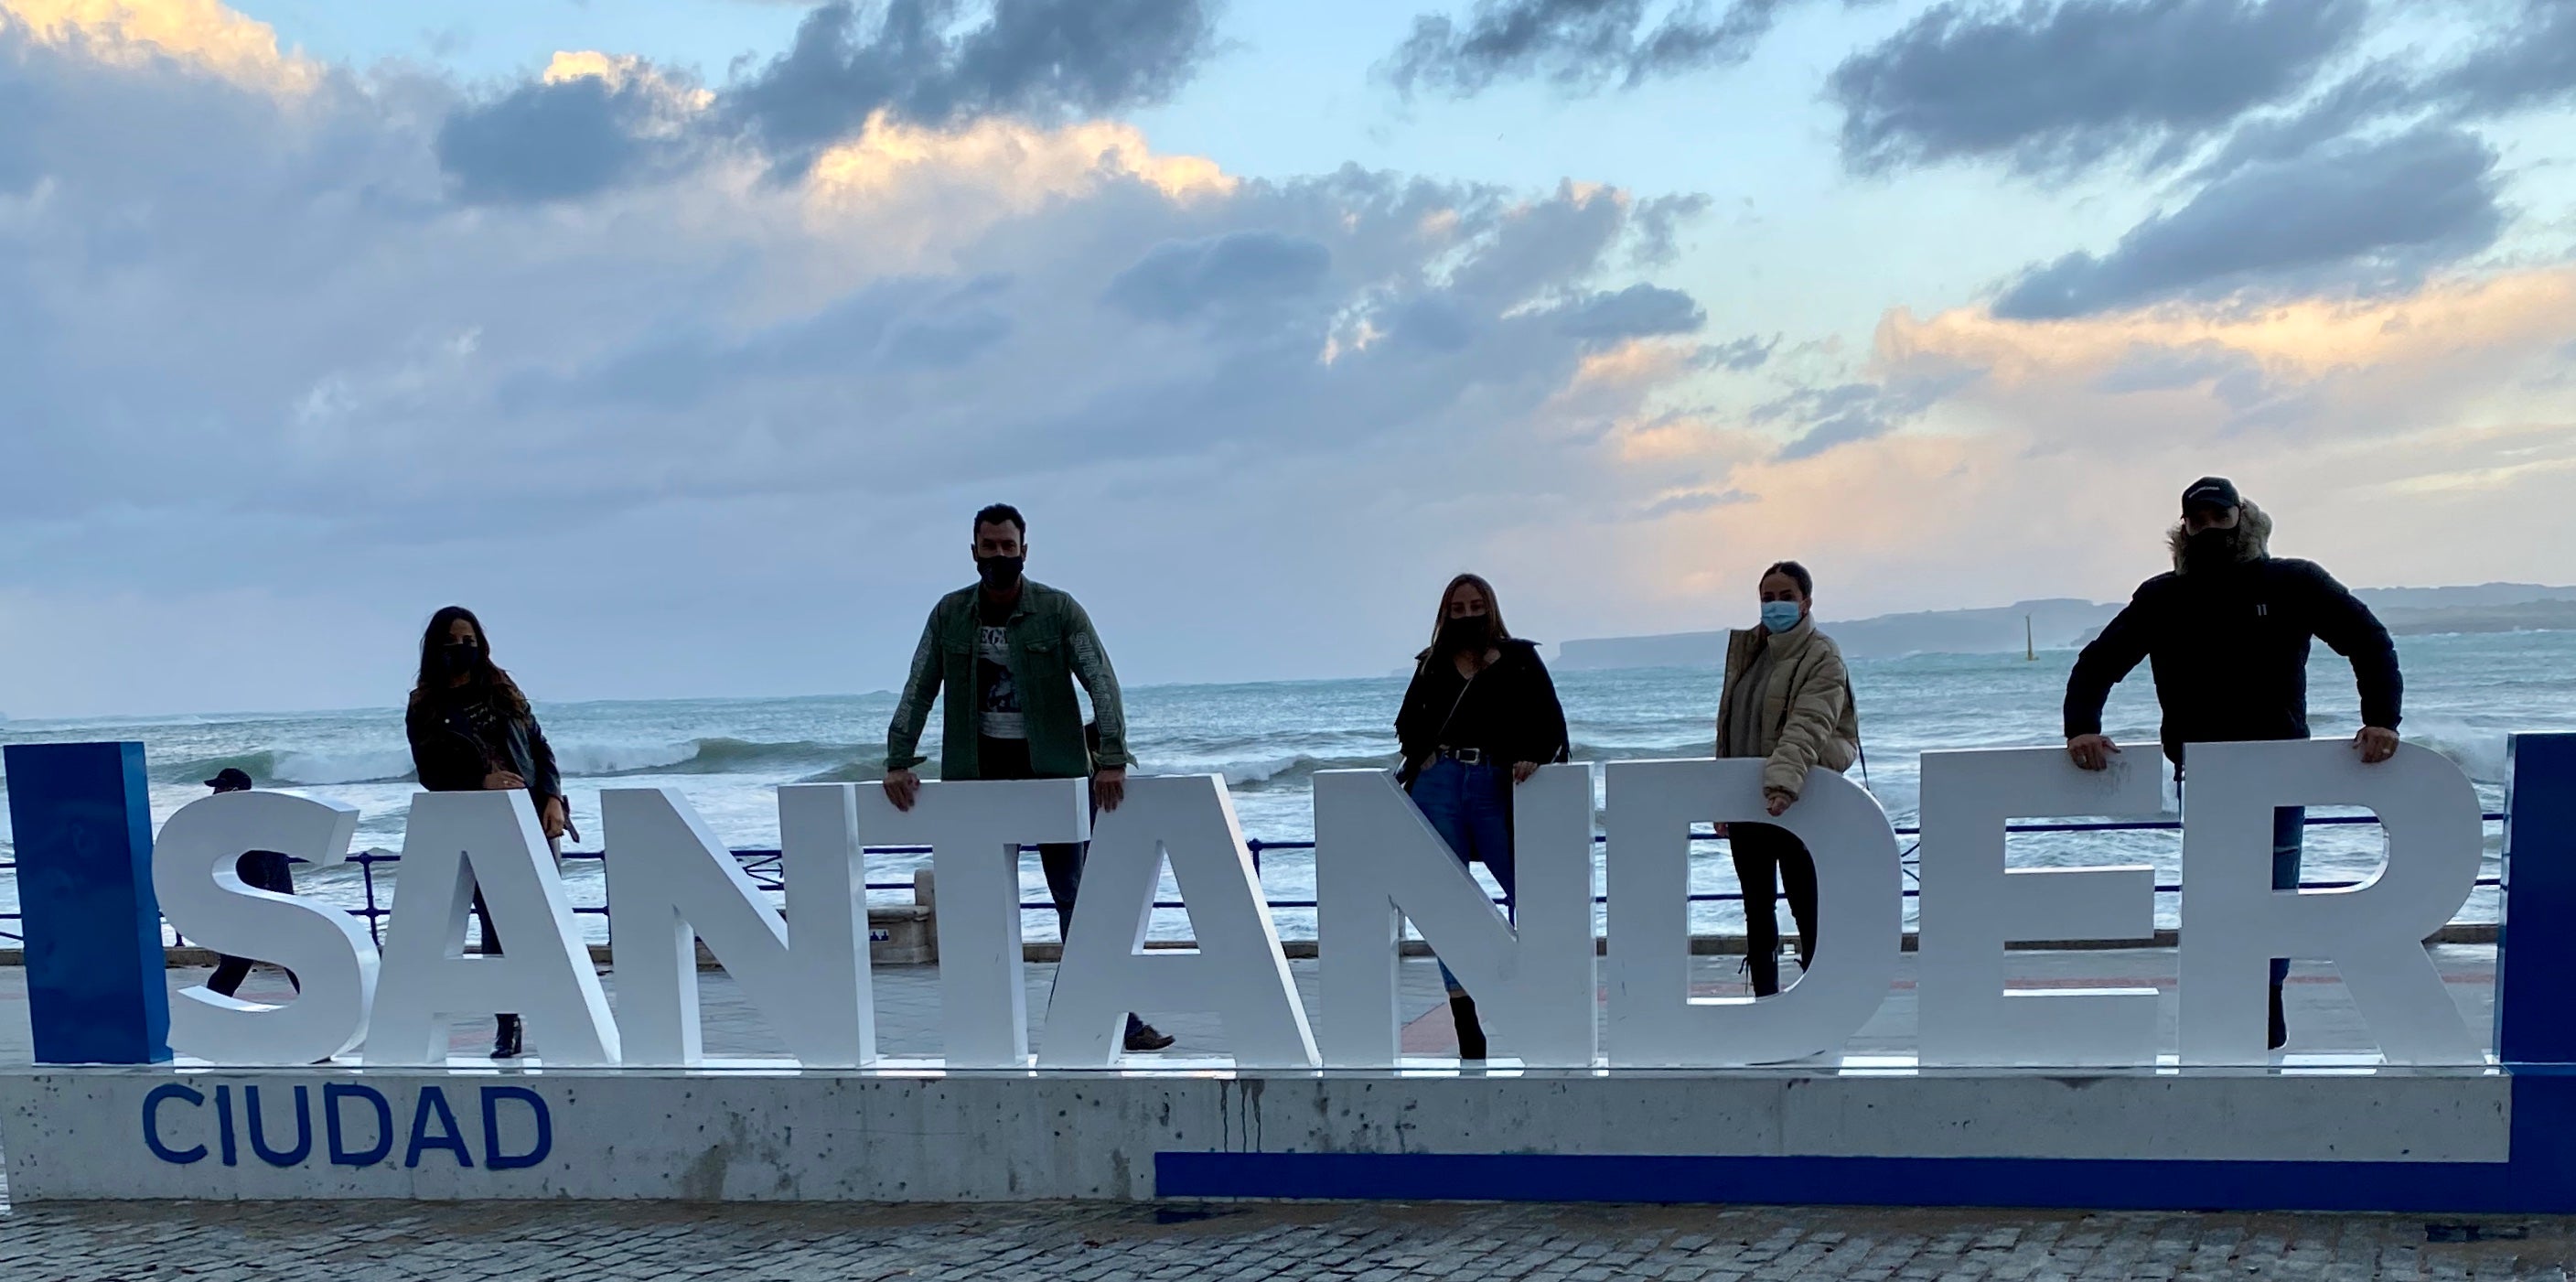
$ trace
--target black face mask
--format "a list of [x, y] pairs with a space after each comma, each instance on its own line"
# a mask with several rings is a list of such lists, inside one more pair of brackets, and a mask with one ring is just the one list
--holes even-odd
[[982, 585], [987, 589], [997, 592], [1007, 591], [1017, 585], [1021, 577], [1025, 562], [1025, 556], [986, 556], [976, 558], [977, 569]]
[[1454, 653], [1480, 650], [1486, 646], [1492, 635], [1490, 616], [1461, 616], [1449, 619], [1442, 627], [1440, 633], [1440, 644], [1443, 652]]
[[469, 675], [480, 672], [483, 650], [477, 642], [450, 642], [441, 648], [440, 657], [444, 670], [450, 677]]
[[2185, 540], [2184, 555], [2186, 563], [2196, 567], [2221, 567], [2237, 561], [2237, 530], [2212, 527], [2188, 535]]

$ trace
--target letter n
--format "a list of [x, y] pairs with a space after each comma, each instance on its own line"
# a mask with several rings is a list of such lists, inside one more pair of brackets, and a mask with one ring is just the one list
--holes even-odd
[[1322, 1049], [1327, 1066], [1388, 1067], [1398, 1060], [1397, 981], [1402, 920], [1409, 917], [1488, 1015], [1509, 1048], [1526, 1066], [1589, 1067], [1597, 1049], [1591, 773], [1589, 765], [1548, 766], [1513, 789], [1518, 928], [1497, 907], [1385, 770], [1321, 771], [1314, 781]]
[[787, 914], [782, 918], [677, 789], [611, 789], [602, 792], [615, 961], [620, 982], [617, 1005], [626, 1064], [690, 1067], [703, 1061], [694, 940], [701, 938], [804, 1066], [857, 1067], [876, 1061], [863, 874], [853, 784], [783, 786], [778, 792]]

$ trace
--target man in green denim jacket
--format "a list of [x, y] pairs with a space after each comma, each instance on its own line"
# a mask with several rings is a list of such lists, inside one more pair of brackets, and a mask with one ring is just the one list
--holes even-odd
[[[1112, 811], [1121, 803], [1127, 766], [1122, 699], [1113, 669], [1085, 611], [1070, 595], [1025, 578], [1025, 521], [1014, 507], [996, 504], [976, 514], [973, 551], [980, 583], [945, 595], [930, 614], [888, 732], [884, 788], [897, 809], [910, 810], [918, 795], [919, 742], [932, 704], [945, 686], [941, 778], [949, 780], [1091, 778], [1094, 805]], [[1086, 846], [1078, 842], [1040, 845], [1041, 864], [1062, 926], [1069, 925]], [[1125, 1042], [1128, 1050], [1160, 1050], [1173, 1040], [1130, 1016]], [[1074, 689], [1077, 679], [1091, 696], [1097, 745], [1088, 737]]]
[[[1024, 578], [1016, 512], [977, 525], [979, 570], [1004, 560], [1007, 586], [998, 593], [989, 581], [945, 595], [930, 613], [887, 735], [888, 792], [898, 806], [908, 810], [918, 782], [911, 769], [927, 760], [917, 749], [931, 706], [946, 686], [941, 763], [942, 779], [1093, 777], [1099, 804], [1113, 811], [1123, 797], [1124, 773], [1133, 760], [1126, 750], [1121, 696], [1113, 668], [1086, 612], [1070, 594]], [[1017, 695], [1028, 760], [1027, 774], [983, 769], [985, 704], [990, 682], [979, 681], [979, 637], [987, 617], [998, 617], [1008, 644], [1007, 676]], [[1072, 683], [1078, 680], [1091, 697], [1099, 739], [1096, 755], [1089, 745]]]

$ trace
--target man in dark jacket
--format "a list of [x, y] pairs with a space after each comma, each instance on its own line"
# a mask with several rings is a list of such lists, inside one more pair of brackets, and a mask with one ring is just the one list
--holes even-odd
[[[1026, 521], [1013, 506], [997, 503], [976, 514], [972, 550], [980, 582], [944, 595], [931, 612], [889, 728], [884, 788], [897, 809], [910, 810], [921, 783], [913, 768], [927, 760], [917, 749], [933, 703], [945, 685], [941, 777], [948, 780], [1056, 778], [1090, 778], [1094, 807], [1114, 811], [1123, 799], [1127, 754], [1121, 694], [1114, 671], [1087, 614], [1069, 594], [1024, 578]], [[1061, 926], [1070, 925], [1086, 844], [1051, 843], [1040, 846], [1041, 864]], [[1123, 1044], [1128, 1051], [1164, 1050], [1173, 1040], [1130, 1014]], [[1073, 689], [1077, 680], [1092, 699], [1096, 730], [1086, 730]]]
[[[236, 869], [244, 884], [255, 889], [290, 895], [295, 893], [288, 855], [273, 851], [248, 851], [239, 858]], [[211, 991], [229, 997], [235, 995], [254, 964], [251, 960], [226, 954], [219, 957], [219, 964], [204, 986]], [[204, 783], [216, 794], [251, 790], [254, 785], [249, 775], [239, 768], [226, 767]], [[290, 970], [287, 979], [300, 993], [300, 983]]]
[[[2311, 638], [2323, 641], [2351, 662], [2359, 687], [2363, 725], [2352, 744], [2366, 764], [2383, 763], [2397, 752], [2402, 682], [2396, 650], [2386, 630], [2363, 603], [2314, 562], [2269, 556], [2270, 518], [2221, 477], [2196, 480], [2182, 495], [2183, 518], [2170, 535], [2175, 570], [2141, 584], [2129, 605], [2081, 653], [2068, 681], [2063, 714], [2069, 754], [2081, 769], [2102, 770], [2120, 749], [2100, 731], [2109, 690], [2144, 660], [2149, 660], [2163, 717], [2161, 740], [2181, 779], [2187, 744], [2307, 739], [2306, 674]], [[2273, 887], [2293, 890], [2298, 884], [2305, 815], [2300, 807], [2276, 811]], [[2270, 1045], [2277, 1049], [2287, 1042], [2282, 996], [2287, 959], [2272, 961]]]

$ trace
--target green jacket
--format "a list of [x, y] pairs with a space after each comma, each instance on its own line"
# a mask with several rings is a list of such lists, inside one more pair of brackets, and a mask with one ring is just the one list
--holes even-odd
[[[1134, 763], [1125, 746], [1123, 709], [1116, 675], [1085, 611], [1069, 594], [1023, 578], [1022, 594], [1008, 622], [1011, 668], [1027, 726], [1033, 774], [1048, 778], [1088, 777], [1095, 768], [1126, 768]], [[941, 778], [953, 780], [979, 779], [975, 668], [981, 587], [971, 586], [945, 595], [931, 611], [887, 735], [887, 768], [911, 768], [928, 760], [917, 751], [931, 706], [945, 683]], [[1081, 710], [1072, 687], [1078, 679], [1091, 697], [1100, 741], [1096, 758], [1086, 741]]]

